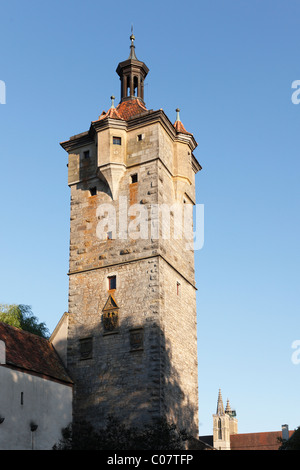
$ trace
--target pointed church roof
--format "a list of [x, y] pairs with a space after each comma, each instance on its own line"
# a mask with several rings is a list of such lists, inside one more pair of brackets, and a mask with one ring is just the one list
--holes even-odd
[[229, 401], [229, 399], [227, 399], [226, 410], [225, 408], [225, 413], [230, 413], [232, 411], [231, 408]]
[[217, 405], [217, 409], [216, 414], [219, 415], [223, 415], [225, 414], [224, 409], [222, 397], [221, 393], [221, 389], [219, 389], [218, 400]]

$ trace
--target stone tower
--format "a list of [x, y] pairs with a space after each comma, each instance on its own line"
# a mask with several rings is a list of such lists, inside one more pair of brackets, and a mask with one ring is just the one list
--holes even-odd
[[197, 145], [192, 134], [186, 131], [177, 112], [176, 121], [173, 125], [162, 109], [148, 110], [144, 101], [144, 81], [149, 71], [146, 65], [136, 58], [134, 39], [131, 34], [130, 56], [116, 67], [121, 83], [121, 99], [116, 108], [113, 96], [110, 109], [91, 122], [89, 130], [60, 143], [68, 153], [68, 184], [71, 190], [68, 333], [67, 342], [67, 366], [74, 383], [74, 416], [101, 427], [107, 415], [115, 415], [128, 424], [140, 425], [164, 416], [198, 436], [198, 395], [196, 317], [196, 292], [194, 274], [194, 252], [187, 234], [192, 228], [192, 219], [184, 215], [195, 203], [195, 174], [201, 167], [192, 153]]
[[231, 408], [228, 399], [227, 403], [225, 411], [224, 409], [222, 397], [221, 390], [219, 390], [216, 414], [213, 415], [213, 447], [218, 450], [230, 450], [230, 435], [238, 433], [238, 422], [236, 418], [236, 413]]

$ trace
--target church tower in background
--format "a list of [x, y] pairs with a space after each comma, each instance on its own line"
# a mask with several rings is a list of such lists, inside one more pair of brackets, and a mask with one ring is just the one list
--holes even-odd
[[230, 450], [230, 435], [238, 433], [238, 422], [235, 410], [231, 410], [229, 400], [227, 400], [226, 408], [224, 409], [223, 401], [222, 397], [221, 390], [219, 390], [216, 414], [213, 415], [213, 447], [218, 450]]
[[116, 71], [120, 78], [121, 90], [120, 102], [117, 106], [113, 96], [110, 109], [91, 122], [89, 130], [74, 136], [61, 144], [68, 154], [68, 183], [71, 193], [70, 226], [69, 295], [66, 364], [74, 383], [74, 418], [91, 422], [96, 427], [104, 426], [107, 415], [114, 415], [129, 425], [147, 424], [162, 416], [198, 436], [198, 394], [196, 316], [196, 294], [194, 270], [194, 253], [190, 237], [193, 226], [190, 209], [195, 205], [195, 175], [201, 168], [193, 153], [197, 144], [192, 134], [187, 132], [180, 120], [179, 109], [174, 125], [162, 110], [149, 110], [144, 100], [144, 83], [149, 70], [136, 56], [134, 38], [132, 33], [129, 58], [119, 63]]

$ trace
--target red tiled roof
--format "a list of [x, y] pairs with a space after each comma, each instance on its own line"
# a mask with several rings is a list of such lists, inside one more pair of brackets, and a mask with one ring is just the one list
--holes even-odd
[[[260, 433], [238, 434], [234, 434], [230, 436], [230, 446], [231, 450], [278, 450], [281, 444], [278, 438], [282, 438], [282, 431], [276, 432], [264, 432]], [[290, 437], [293, 433], [293, 431], [289, 431]]]
[[118, 112], [117, 112], [116, 108], [110, 108], [108, 112], [104, 112], [99, 116], [99, 120], [106, 119], [104, 118], [109, 117], [115, 119], [122, 119]]
[[116, 109], [117, 109], [118, 114], [120, 115], [122, 119], [127, 120], [130, 118], [147, 111], [147, 109], [143, 103], [138, 99], [129, 99], [131, 100], [126, 100], [120, 103], [119, 104]]
[[130, 118], [142, 113], [143, 112], [147, 111], [147, 109], [143, 103], [137, 98], [135, 99], [131, 99], [120, 102], [117, 108], [110, 108], [108, 112], [103, 111], [101, 115], [99, 116], [99, 120], [109, 117], [114, 119], [118, 119], [127, 120]]
[[[127, 100], [121, 101], [116, 108], [110, 108], [107, 112], [103, 111], [99, 117], [97, 121], [102, 120], [108, 117], [115, 119], [127, 120], [140, 114], [146, 111], [148, 111], [146, 107], [139, 98], [133, 98]], [[186, 130], [184, 126], [180, 120], [176, 120], [174, 124], [175, 131], [179, 133], [183, 133], [189, 135], [193, 135]]]
[[37, 374], [45, 377], [63, 382], [72, 383], [72, 382], [52, 344], [46, 339], [30, 333], [0, 322], [0, 340], [5, 342], [6, 359], [4, 364], [24, 370], [26, 372]]
[[184, 126], [181, 121], [176, 121], [174, 124], [174, 126], [177, 132], [182, 133], [188, 134], [191, 135], [189, 132], [187, 132]]

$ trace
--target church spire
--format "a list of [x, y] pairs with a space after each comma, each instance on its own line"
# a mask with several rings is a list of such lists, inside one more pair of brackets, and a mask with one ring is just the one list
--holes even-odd
[[222, 397], [221, 393], [221, 389], [219, 389], [218, 400], [217, 405], [217, 409], [216, 414], [219, 415], [223, 415], [225, 414], [224, 409]]
[[225, 413], [231, 413], [231, 407], [229, 401], [229, 399], [227, 399], [226, 410], [225, 408]]

